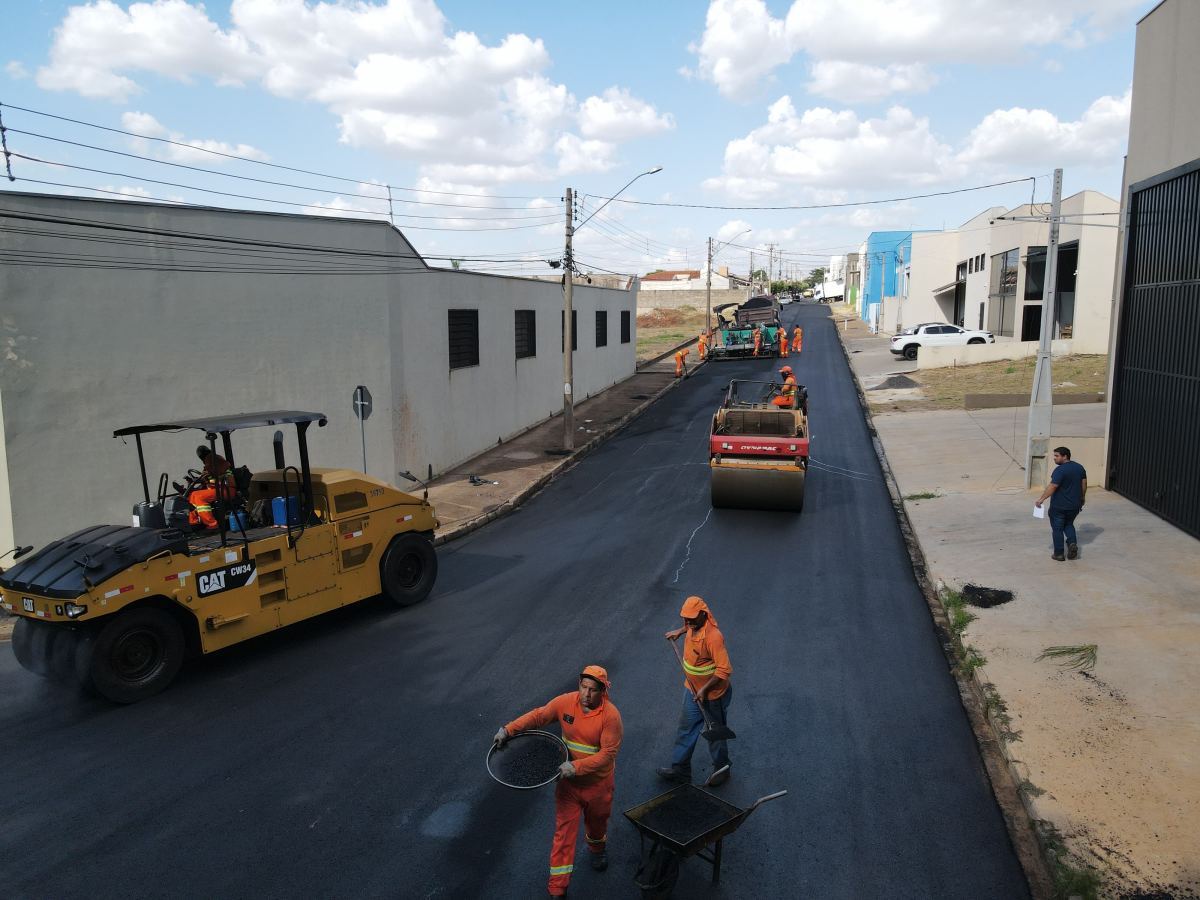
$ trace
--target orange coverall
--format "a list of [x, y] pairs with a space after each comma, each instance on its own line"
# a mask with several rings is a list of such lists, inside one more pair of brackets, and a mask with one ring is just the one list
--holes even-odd
[[677, 350], [674, 355], [675, 363], [675, 377], [681, 377], [683, 373], [684, 351], [680, 350]]
[[575, 778], [558, 780], [555, 792], [556, 823], [551, 851], [548, 890], [551, 895], [565, 895], [572, 873], [580, 816], [584, 819], [586, 841], [590, 852], [599, 853], [605, 849], [613, 796], [615, 761], [623, 736], [623, 726], [620, 713], [605, 694], [596, 710], [585, 711], [579, 701], [578, 690], [557, 696], [544, 706], [530, 711], [504, 726], [510, 734], [558, 721], [576, 773]]
[[708, 338], [706, 334], [702, 332], [698, 338], [698, 349], [699, 359], [702, 361], [706, 359], [708, 344]]
[[754, 347], [753, 356], [757, 357], [759, 354], [763, 338], [761, 328], [756, 328], [753, 335]]
[[779, 407], [789, 409], [794, 409], [795, 397], [797, 385], [794, 375], [788, 375], [785, 380], [780, 394], [772, 399], [773, 404]]
[[229, 463], [223, 458], [214, 454], [215, 464], [212, 457], [204, 465], [206, 480], [210, 486], [194, 490], [188, 494], [187, 500], [194, 508], [189, 514], [189, 522], [193, 525], [200, 524], [207, 529], [216, 529], [219, 525], [212, 511], [212, 505], [219, 495], [224, 499], [229, 499], [236, 491]]
[[801, 327], [795, 326], [793, 334], [792, 351], [798, 353], [802, 350], [803, 331]]
[[779, 356], [782, 358], [788, 358], [788, 338], [785, 328], [781, 326], [777, 332], [777, 336], [779, 344]]

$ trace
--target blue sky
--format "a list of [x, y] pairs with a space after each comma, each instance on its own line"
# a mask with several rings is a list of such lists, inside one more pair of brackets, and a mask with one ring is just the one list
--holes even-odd
[[[660, 164], [663, 172], [640, 179], [621, 198], [715, 206], [783, 206], [898, 198], [1038, 175], [1037, 198], [1048, 197], [1048, 172], [1062, 165], [1067, 193], [1089, 187], [1117, 197], [1127, 132], [1135, 21], [1155, 4], [1149, 0], [812, 0], [578, 4], [400, 0], [338, 4], [283, 0], [100, 2], [25, 2], [9, 7], [0, 58], [0, 102], [350, 179], [338, 182], [237, 162], [184, 146], [150, 142], [3, 108], [7, 127], [206, 169], [199, 173], [9, 131], [10, 151], [115, 174], [99, 174], [13, 158], [14, 190], [83, 191], [31, 183], [53, 181], [129, 195], [229, 206], [342, 215], [387, 209], [378, 182], [394, 186], [393, 196], [467, 207], [394, 204], [399, 224], [420, 251], [433, 255], [535, 260], [561, 251], [563, 189], [576, 188], [588, 212], [639, 172]], [[709, 234], [751, 247], [775, 243], [795, 270], [805, 271], [833, 252], [854, 248], [873, 229], [952, 227], [990, 205], [1016, 205], [1031, 196], [1029, 182], [948, 197], [811, 211], [717, 210], [611, 204], [578, 235], [578, 256], [595, 268], [626, 272], [697, 265]], [[548, 273], [542, 263], [488, 263], [496, 271]], [[303, 184], [286, 188], [229, 179], [230, 173]], [[747, 251], [732, 247], [721, 260], [745, 270]], [[202, 193], [200, 187], [263, 198], [249, 201]]]

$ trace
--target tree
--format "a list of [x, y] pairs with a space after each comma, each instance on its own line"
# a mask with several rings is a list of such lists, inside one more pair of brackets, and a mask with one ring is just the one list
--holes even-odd
[[809, 279], [810, 284], [822, 283], [825, 279], [826, 269], [822, 267], [819, 267], [814, 269], [810, 272]]

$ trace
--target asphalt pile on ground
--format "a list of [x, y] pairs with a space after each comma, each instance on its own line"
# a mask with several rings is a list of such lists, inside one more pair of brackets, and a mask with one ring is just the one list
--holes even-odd
[[890, 376], [879, 384], [867, 389], [874, 391], [889, 390], [910, 389], [922, 387], [920, 383], [902, 374]]

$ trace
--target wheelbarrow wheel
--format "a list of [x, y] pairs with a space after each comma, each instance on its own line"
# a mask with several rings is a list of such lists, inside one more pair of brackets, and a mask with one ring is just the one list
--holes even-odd
[[645, 851], [636, 875], [635, 880], [640, 889], [643, 900], [666, 900], [671, 896], [679, 874], [680, 859], [675, 853], [658, 843], [654, 843]]

